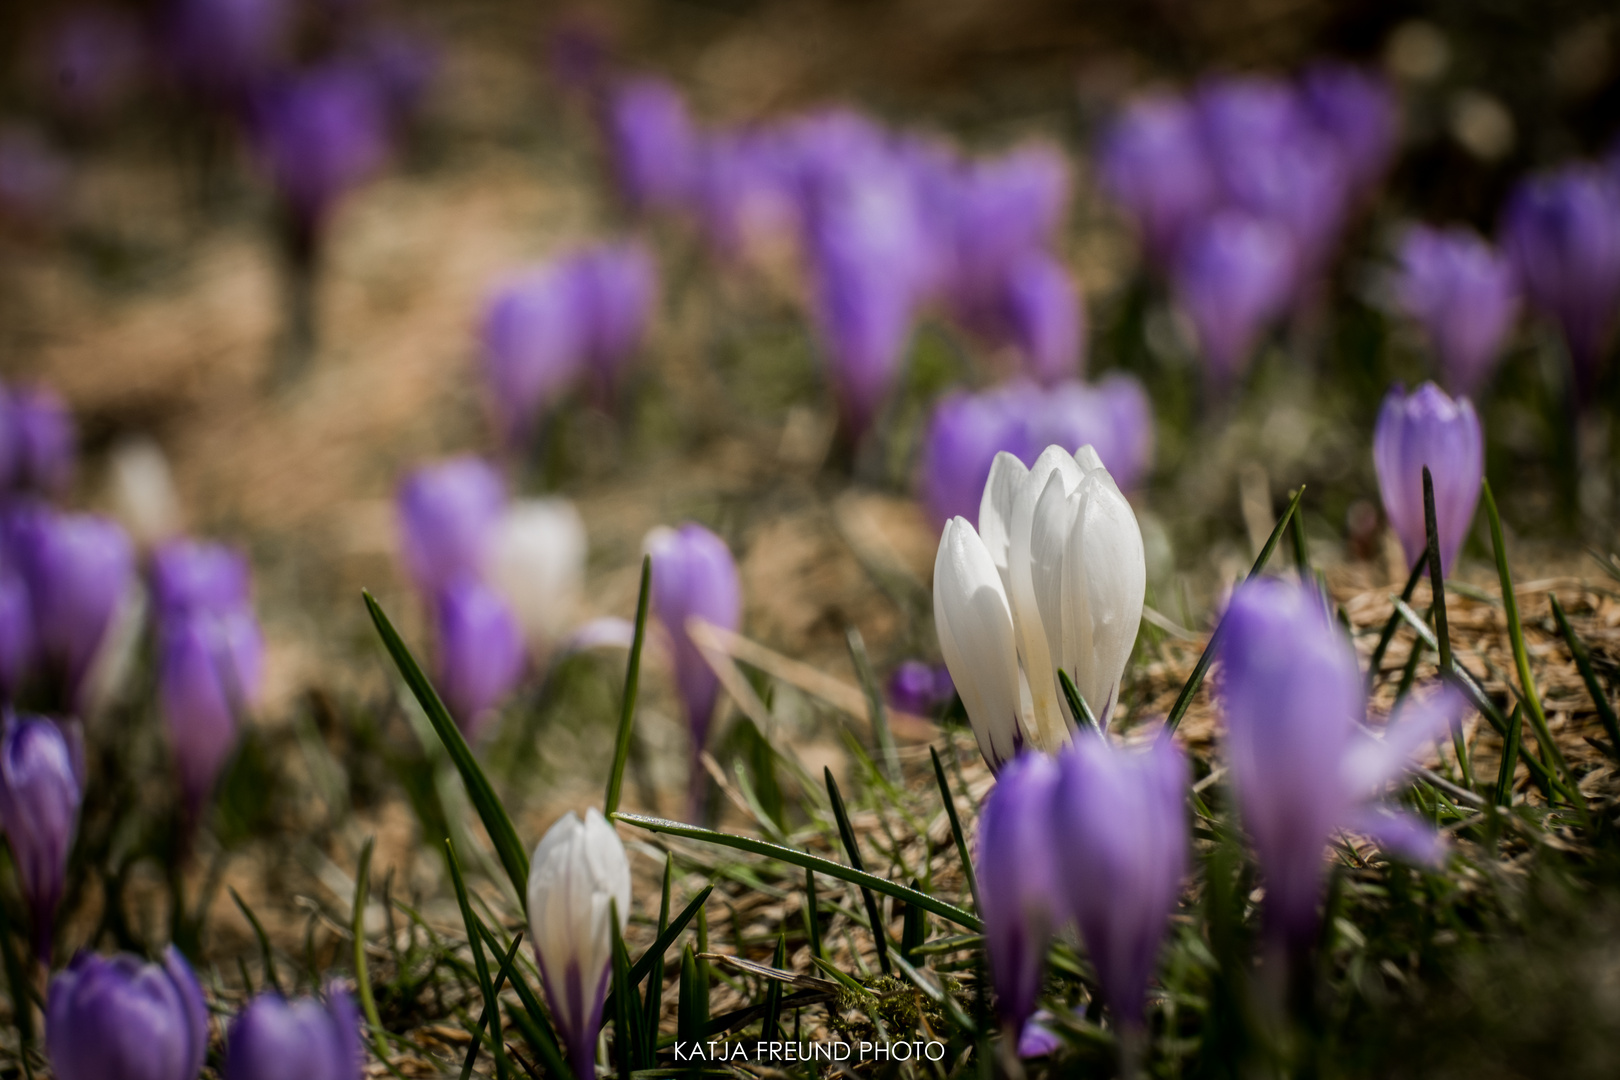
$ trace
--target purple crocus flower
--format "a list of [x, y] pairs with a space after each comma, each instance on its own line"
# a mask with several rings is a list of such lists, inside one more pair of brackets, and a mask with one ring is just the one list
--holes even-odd
[[446, 586], [437, 596], [436, 615], [438, 658], [438, 688], [452, 716], [469, 740], [475, 740], [487, 725], [495, 710], [521, 681], [525, 657], [524, 638], [518, 620], [506, 602], [494, 590], [476, 580], [463, 579]]
[[250, 573], [244, 556], [222, 545], [180, 540], [163, 545], [153, 556], [153, 579], [158, 611], [158, 696], [168, 729], [186, 813], [196, 821], [237, 741], [239, 723], [262, 690], [264, 642], [250, 599]]
[[148, 963], [128, 953], [107, 958], [82, 952], [51, 981], [45, 1011], [45, 1039], [47, 1056], [57, 1080], [196, 1080], [205, 1059], [209, 1035], [208, 1010], [194, 973], [172, 945], [164, 951], [162, 964]]
[[1437, 356], [1447, 385], [1458, 394], [1474, 394], [1486, 383], [1518, 315], [1519, 289], [1512, 266], [1477, 235], [1465, 228], [1438, 230], [1415, 225], [1403, 236], [1399, 250], [1400, 270], [1394, 284], [1397, 301], [1423, 328]]
[[128, 597], [134, 578], [134, 550], [124, 530], [111, 520], [89, 514], [60, 514], [44, 508], [31, 508], [12, 518], [11, 541], [17, 564], [28, 587], [33, 622], [40, 656], [73, 710], [83, 707], [87, 678], [102, 649], [117, 612]]
[[639, 241], [595, 245], [582, 251], [570, 262], [571, 272], [580, 295], [581, 314], [587, 329], [586, 355], [597, 390], [605, 400], [610, 400], [621, 379], [626, 362], [631, 359], [645, 336], [657, 300], [658, 288], [657, 270], [651, 251]]
[[721, 259], [744, 260], [769, 251], [774, 247], [790, 243], [801, 225], [795, 196], [796, 162], [791, 140], [774, 128], [717, 133], [703, 140], [694, 181], [697, 208], [709, 245]]
[[10, 845], [21, 891], [31, 913], [37, 955], [42, 961], [49, 962], [56, 909], [61, 899], [67, 866], [77, 827], [83, 793], [82, 748], [77, 757], [58, 725], [41, 717], [8, 717], [0, 743], [0, 820]]
[[1098, 154], [1103, 186], [1110, 196], [1124, 207], [1141, 231], [1149, 260], [1167, 269], [1187, 227], [1211, 208], [1217, 196], [1217, 186], [1192, 107], [1178, 96], [1147, 96], [1131, 102], [1105, 133]]
[[1049, 146], [1034, 144], [950, 172], [947, 158], [921, 177], [945, 182], [943, 205], [935, 209], [946, 218], [936, 226], [951, 238], [949, 294], [952, 307], [963, 322], [994, 337], [1007, 314], [1001, 310], [1010, 292], [1016, 292], [1009, 279], [1018, 265], [1050, 247], [1061, 224], [1068, 199], [1068, 167], [1061, 153]]
[[1595, 166], [1578, 165], [1523, 181], [1510, 199], [1500, 228], [1500, 242], [1511, 259], [1530, 303], [1559, 324], [1574, 363], [1577, 396], [1591, 391], [1613, 336], [1620, 307], [1620, 179]]
[[1366, 197], [1385, 175], [1394, 156], [1399, 133], [1399, 105], [1388, 81], [1373, 71], [1343, 63], [1325, 62], [1311, 66], [1301, 78], [1300, 97], [1309, 118], [1338, 146], [1339, 156], [1350, 176], [1352, 189], [1361, 197]]
[[36, 648], [33, 618], [26, 584], [7, 558], [0, 554], [0, 702], [13, 702], [30, 672], [35, 656]]
[[1054, 813], [1062, 771], [1057, 762], [1043, 754], [1027, 751], [1003, 768], [980, 813], [975, 861], [986, 946], [998, 1013], [1005, 1029], [1016, 1034], [1035, 1010], [1051, 936], [1067, 915], [1053, 852], [1059, 848]]
[[439, 70], [441, 59], [439, 45], [435, 40], [408, 27], [390, 23], [372, 23], [360, 28], [349, 46], [358, 63], [369, 75], [395, 121], [408, 118], [416, 112]]
[[0, 438], [8, 443], [4, 457], [11, 464], [5, 486], [15, 491], [31, 490], [47, 494], [60, 494], [71, 481], [75, 463], [76, 432], [71, 413], [55, 393], [43, 387], [13, 389], [7, 399], [0, 400]]
[[506, 505], [506, 487], [497, 470], [485, 460], [468, 455], [417, 468], [401, 486], [398, 497], [404, 561], [414, 583], [424, 596], [432, 597], [457, 580], [480, 578], [491, 538]]
[[1422, 470], [1427, 465], [1432, 475], [1442, 572], [1448, 574], [1471, 524], [1481, 489], [1484, 471], [1484, 443], [1480, 421], [1467, 397], [1450, 398], [1433, 383], [1425, 383], [1409, 396], [1399, 383], [1392, 387], [1381, 407], [1374, 434], [1373, 455], [1385, 512], [1401, 542], [1408, 565], [1413, 565], [1426, 546], [1426, 522], [1423, 499]]
[[1274, 579], [1257, 579], [1238, 586], [1224, 616], [1218, 654], [1223, 673], [1220, 698], [1227, 729], [1225, 745], [1241, 818], [1254, 843], [1265, 889], [1266, 921], [1274, 942], [1296, 953], [1308, 947], [1318, 923], [1317, 905], [1325, 878], [1325, 848], [1340, 829], [1372, 835], [1387, 850], [1408, 858], [1433, 861], [1440, 843], [1432, 828], [1407, 814], [1375, 803], [1384, 786], [1410, 765], [1410, 755], [1444, 731], [1459, 712], [1459, 699], [1447, 692], [1410, 707], [1381, 741], [1360, 730], [1366, 703], [1355, 651], [1324, 608], [1316, 588]]
[[1101, 735], [1082, 733], [1060, 757], [1061, 781], [1056, 790], [1052, 830], [1061, 840], [1054, 845], [1062, 889], [1099, 977], [1100, 992], [1122, 1028], [1140, 1030], [1143, 1025], [1143, 1002], [1188, 863], [1189, 838], [1185, 805], [1189, 774], [1183, 753], [1167, 736], [1143, 752], [1112, 748]]
[[1248, 364], [1267, 325], [1284, 311], [1295, 287], [1296, 253], [1287, 233], [1264, 220], [1231, 211], [1217, 213], [1190, 231], [1179, 251], [1171, 282], [1179, 305], [1192, 321], [1210, 381], [1219, 386], [1231, 384]]
[[45, 141], [39, 133], [31, 128], [9, 124], [0, 127], [0, 217], [10, 218], [21, 225], [33, 225], [54, 216], [65, 193], [70, 177], [69, 165]]
[[920, 716], [930, 716], [938, 707], [951, 699], [955, 692], [954, 684], [945, 665], [932, 665], [920, 660], [913, 659], [902, 662], [892, 674], [887, 685], [886, 697], [890, 705], [898, 710]]
[[524, 269], [498, 285], [485, 308], [481, 331], [486, 379], [492, 406], [504, 438], [512, 445], [521, 445], [531, 434], [540, 417], [565, 394], [581, 371], [589, 332], [571, 275], [559, 263]]
[[1043, 252], [1034, 252], [1007, 268], [1005, 302], [1010, 334], [1032, 377], [1046, 386], [1078, 375], [1085, 362], [1085, 317], [1081, 296], [1071, 275], [1057, 259]]
[[194, 89], [224, 104], [236, 104], [273, 70], [282, 57], [296, 15], [289, 0], [170, 0], [164, 22], [164, 50], [179, 77]]
[[1153, 462], [1156, 440], [1152, 402], [1139, 379], [1127, 373], [1113, 371], [1095, 384], [1095, 390], [1110, 418], [1113, 437], [1107, 452], [1099, 446], [1099, 456], [1120, 488], [1128, 493], [1136, 489], [1146, 478]]
[[682, 208], [691, 195], [697, 156], [697, 136], [684, 99], [674, 86], [660, 79], [640, 78], [625, 82], [613, 91], [607, 106], [607, 137], [611, 147], [621, 195], [633, 209], [640, 211]]
[[644, 546], [651, 559], [652, 608], [672, 642], [676, 681], [686, 713], [691, 737], [692, 811], [700, 810], [703, 776], [700, 761], [718, 694], [718, 680], [687, 631], [690, 620], [700, 619], [726, 630], [738, 630], [742, 619], [741, 587], [735, 562], [724, 540], [700, 524], [688, 522], [675, 529], [660, 526], [647, 535]]
[[340, 197], [366, 180], [382, 166], [390, 151], [388, 114], [377, 83], [365, 69], [356, 64], [334, 63], [302, 71], [275, 84], [261, 96], [253, 113], [254, 136], [276, 189], [301, 229], [317, 232]]
[[362, 1080], [365, 1059], [356, 1005], [347, 991], [335, 983], [328, 986], [324, 1000], [309, 996], [289, 1001], [273, 989], [255, 997], [231, 1025], [227, 1035], [223, 1077], [229, 1080]]
[[62, 14], [50, 27], [44, 46], [44, 62], [52, 95], [63, 110], [77, 117], [102, 117], [123, 102], [135, 86], [145, 60], [145, 46], [139, 25], [127, 12], [112, 8], [82, 7]]
[[976, 520], [983, 491], [996, 452], [1007, 451], [1022, 459], [1033, 459], [1033, 441], [1028, 432], [1028, 419], [1011, 406], [1006, 393], [973, 394], [959, 391], [944, 397], [936, 407], [924, 437], [921, 468], [922, 499], [936, 525], [943, 528], [944, 523], [958, 516]]

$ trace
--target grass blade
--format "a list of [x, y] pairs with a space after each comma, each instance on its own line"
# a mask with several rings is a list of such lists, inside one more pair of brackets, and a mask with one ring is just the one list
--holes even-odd
[[1426, 533], [1426, 559], [1433, 597], [1431, 609], [1442, 674], [1448, 674], [1454, 669], [1445, 597], [1443, 569], [1440, 555], [1432, 476], [1426, 464], [1422, 469], [1422, 478]]
[[1620, 758], [1620, 724], [1592, 666], [1589, 652], [1574, 632], [1556, 596], [1549, 592], [1548, 599], [1561, 633], [1582, 677], [1584, 683], [1610, 741], [1612, 757]]
[[[668, 949], [685, 929], [688, 924], [703, 908], [704, 903], [713, 890], [713, 884], [704, 887], [659, 936], [654, 943], [630, 968], [630, 981], [632, 986], [638, 986], [661, 961]], [[603, 1009], [603, 1016], [612, 1016], [615, 1004], [611, 994]], [[640, 824], [635, 815], [621, 814], [614, 817]]]
[[950, 903], [860, 870], [798, 850], [750, 837], [733, 835], [674, 821], [623, 812], [614, 815], [615, 820], [650, 831], [730, 848], [777, 860], [873, 890], [917, 906], [966, 929], [977, 931], [982, 930], [982, 923], [976, 916]]
[[1101, 727], [1096, 717], [1067, 672], [1059, 668], [1058, 677], [1061, 689], [1074, 715], [1080, 723], [1094, 731], [1101, 732]]
[[354, 949], [354, 965], [357, 990], [363, 1012], [371, 1029], [374, 1050], [379, 1060], [393, 1069], [387, 1053], [386, 1039], [371, 984], [365, 952], [364, 913], [369, 894], [371, 861], [374, 848], [374, 838], [368, 837], [363, 846], [359, 860], [351, 916], [351, 927]]
[[[1367, 684], [1369, 693], [1376, 686], [1383, 658], [1394, 635], [1401, 618], [1401, 612], [1396, 607], [1391, 613], [1382, 629], [1377, 643], [1370, 657], [1367, 674]], [[1428, 554], [1426, 549], [1415, 562], [1399, 598], [1402, 603], [1409, 603], [1418, 583], [1425, 574], [1428, 564]]]
[[[825, 783], [841, 839], [852, 866], [858, 871], [865, 871], [857, 841], [839, 790], [829, 767], [824, 772]], [[860, 890], [870, 923], [870, 930], [876, 944], [880, 968], [884, 975], [892, 974], [889, 958], [890, 945], [876, 898], [870, 888], [862, 886]]]
[[[490, 1015], [487, 1005], [480, 1017], [460, 1075], [460, 1080], [468, 1080], [472, 1073], [481, 1045], [482, 1036], [490, 1021]], [[499, 972], [495, 974], [493, 990], [497, 998], [507, 978], [507, 971], [512, 969], [523, 935], [521, 930], [514, 938]], [[492, 944], [491, 947], [496, 956], [500, 956], [498, 947]]]
[[[648, 970], [648, 984], [644, 1000], [643, 1030], [655, 1045], [661, 1012], [663, 985], [665, 975], [664, 950], [649, 949], [644, 959], [651, 958]], [[669, 929], [673, 874], [673, 857], [667, 855], [663, 879], [658, 927], [660, 939]]]
[[[914, 950], [925, 943], [927, 932], [926, 913], [912, 905], [904, 905], [899, 956], [908, 961], [914, 960]], [[920, 882], [913, 878], [912, 887], [920, 892]]]
[[529, 861], [510, 818], [440, 698], [376, 600], [367, 592], [363, 592], [365, 603], [385, 646], [420, 705], [461, 776], [469, 797], [478, 813], [508, 875], [520, 903], [526, 912]]
[[633, 723], [639, 686], [639, 674], [649, 606], [651, 569], [650, 556], [644, 556], [643, 560], [633, 639], [628, 658], [620, 718], [616, 737], [614, 756], [605, 797], [605, 814], [610, 816], [617, 810], [621, 796], [624, 773], [630, 750], [633, 731]]
[[[776, 1040], [781, 1038], [780, 1027], [781, 1006], [783, 994], [783, 982], [772, 979], [767, 987], [766, 1000], [766, 1010], [761, 1029], [761, 1038], [765, 1040]], [[773, 966], [780, 970], [786, 970], [787, 950], [786, 936], [785, 931], [780, 933], [773, 959]]]
[[546, 1015], [537, 997], [512, 958], [504, 957], [499, 943], [492, 932], [480, 922], [479, 931], [492, 953], [500, 963], [507, 982], [517, 994], [523, 1007], [522, 1014], [508, 1008], [508, 1016], [517, 1016], [519, 1028], [553, 1080], [573, 1080], [572, 1070], [563, 1056]]
[[805, 867], [805, 903], [801, 910], [806, 924], [807, 939], [811, 957], [815, 958], [824, 956], [819, 915], [818, 891], [814, 872], [811, 868]]
[[[1214, 651], [1219, 640], [1222, 626], [1218, 623], [1187, 681], [1183, 686], [1165, 721], [1168, 730], [1174, 731], [1183, 718], [1205, 677], [1214, 657]], [[1283, 533], [1296, 513], [1305, 490], [1303, 484], [1296, 492], [1259, 553], [1246, 579], [1252, 579], [1260, 574], [1269, 561]]]
[[630, 963], [619, 926], [616, 900], [610, 902], [611, 953], [612, 957], [611, 974], [614, 1002], [613, 1011], [603, 1010], [614, 1022], [614, 1056], [617, 1058], [620, 1080], [629, 1080], [634, 1071], [647, 1066], [643, 1062], [643, 1040], [640, 1023], [643, 1003], [629, 982]]
[[976, 875], [951, 791], [937, 749], [931, 746], [930, 752], [937, 782], [951, 828], [953, 838], [975, 908], [979, 908], [979, 901]]
[[1516, 705], [1509, 719], [1508, 733], [1504, 738], [1504, 747], [1496, 783], [1493, 794], [1493, 801], [1496, 805], [1505, 807], [1511, 805], [1513, 779], [1519, 753], [1522, 716], [1522, 709]]
[[706, 981], [702, 976], [693, 948], [688, 944], [682, 954], [679, 987], [677, 1030], [678, 1039], [686, 1042], [699, 1041], [705, 1037], [709, 1018]]
[[901, 784], [902, 776], [898, 753], [888, 721], [885, 703], [870, 662], [863, 638], [858, 629], [849, 627], [846, 637], [848, 649], [867, 702], [868, 714], [878, 748], [883, 758], [886, 774], [891, 783]]
[[[499, 1017], [499, 1002], [491, 977], [484, 949], [484, 941], [480, 931], [486, 930], [471, 907], [466, 885], [451, 841], [446, 837], [445, 850], [454, 888], [471, 949], [478, 981], [484, 997], [486, 1013], [495, 1018]], [[497, 1023], [490, 1033], [498, 1075], [504, 1080], [509, 1074], [501, 1028]]]
[[[279, 994], [281, 990], [271, 944], [262, 923], [233, 887], [227, 888], [236, 905], [249, 923], [257, 938], [265, 967], [266, 978], [270, 987]], [[365, 855], [369, 858], [369, 849]]]

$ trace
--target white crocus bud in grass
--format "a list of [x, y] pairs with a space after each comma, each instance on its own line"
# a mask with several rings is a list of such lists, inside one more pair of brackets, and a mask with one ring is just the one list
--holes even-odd
[[542, 657], [549, 655], [572, 625], [577, 614], [584, 583], [587, 542], [584, 524], [573, 504], [562, 497], [515, 501], [505, 510], [496, 527], [490, 547], [487, 569], [491, 582], [515, 612], [531, 650]]
[[961, 697], [983, 755], [993, 771], [1017, 755], [1026, 741], [1027, 733], [1023, 714], [1020, 673], [1011, 611], [1000, 574], [984, 542], [965, 519], [957, 516], [946, 524], [936, 559], [934, 578], [934, 610], [936, 629], [947, 668]]
[[593, 807], [582, 820], [571, 811], [551, 827], [534, 851], [527, 890], [531, 938], [548, 1002], [577, 1077], [586, 1080], [595, 1075], [596, 1040], [611, 973], [613, 916], [615, 909], [621, 932], [628, 918], [631, 896], [630, 873], [625, 851], [612, 825]]

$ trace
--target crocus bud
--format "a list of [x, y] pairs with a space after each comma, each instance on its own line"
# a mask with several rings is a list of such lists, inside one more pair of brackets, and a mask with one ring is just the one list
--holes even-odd
[[1399, 130], [1399, 106], [1389, 82], [1372, 71], [1338, 63], [1318, 63], [1306, 71], [1301, 80], [1300, 95], [1303, 106], [1316, 127], [1326, 133], [1338, 148], [1340, 158], [1349, 173], [1352, 189], [1363, 198], [1381, 181], [1395, 153]]
[[[922, 181], [924, 188], [943, 181], [933, 216], [941, 219], [932, 226], [949, 239], [949, 277], [946, 285], [952, 310], [968, 326], [993, 338], [1002, 338], [1020, 313], [1004, 309], [1031, 301], [1019, 291], [1043, 290], [1056, 292], [1052, 266], [1023, 269], [1025, 277], [1044, 275], [1045, 281], [1015, 283], [1019, 265], [1048, 255], [1068, 202], [1068, 167], [1064, 156], [1053, 147], [1033, 143], [1000, 156], [953, 168], [948, 158], [930, 165], [927, 157], [918, 162], [929, 171], [912, 182]], [[1071, 372], [1076, 356], [1061, 356]]]
[[1472, 231], [1462, 228], [1439, 230], [1415, 225], [1405, 233], [1399, 249], [1400, 269], [1394, 283], [1397, 303], [1422, 327], [1436, 355], [1447, 386], [1457, 394], [1476, 394], [1488, 379], [1519, 312], [1519, 291], [1512, 265]]
[[1051, 385], [1062, 379], [1077, 376], [1084, 365], [1085, 316], [1081, 296], [1073, 279], [1061, 262], [1042, 252], [1037, 252], [1013, 264], [1007, 272], [1005, 301], [1012, 339], [1025, 361], [1030, 375], [1042, 384]]
[[921, 466], [922, 498], [931, 516], [941, 527], [953, 517], [976, 517], [982, 494], [995, 455], [1002, 450], [1032, 461], [1034, 454], [1030, 444], [1028, 415], [1016, 407], [1024, 397], [1004, 391], [975, 394], [959, 391], [945, 397], [937, 404], [924, 436]]
[[437, 598], [438, 689], [453, 718], [469, 740], [475, 740], [486, 727], [495, 710], [520, 682], [524, 667], [524, 639], [517, 618], [497, 593], [476, 580], [464, 579], [447, 586]]
[[411, 579], [424, 596], [432, 596], [459, 579], [480, 577], [484, 571], [491, 537], [506, 507], [506, 486], [495, 468], [480, 458], [464, 456], [416, 469], [401, 486], [398, 497], [404, 560]]
[[13, 543], [18, 565], [27, 584], [40, 658], [49, 669], [49, 676], [75, 710], [83, 705], [86, 680], [109, 638], [117, 614], [129, 600], [134, 584], [134, 553], [126, 533], [112, 521], [89, 514], [60, 514], [40, 508], [23, 513], [13, 524]]
[[1231, 383], [1249, 363], [1265, 327], [1285, 310], [1293, 289], [1296, 260], [1289, 234], [1277, 226], [1239, 212], [1221, 211], [1189, 231], [1177, 255], [1171, 281], [1178, 304], [1193, 324], [1210, 381], [1219, 386]]
[[602, 399], [610, 401], [621, 380], [626, 363], [633, 357], [647, 331], [657, 299], [658, 284], [656, 266], [650, 251], [638, 241], [599, 245], [583, 250], [573, 261], [572, 270], [580, 296], [583, 321], [587, 328], [586, 354], [597, 390]]
[[12, 490], [59, 494], [71, 480], [75, 462], [75, 429], [71, 415], [59, 397], [45, 388], [14, 389], [5, 404], [5, 415], [0, 420], [0, 429], [10, 443], [11, 472], [8, 483]]
[[55, 912], [61, 898], [69, 856], [76, 832], [83, 793], [82, 759], [76, 768], [74, 753], [61, 729], [49, 720], [27, 716], [8, 718], [0, 744], [0, 816], [11, 850], [21, 892], [31, 912], [37, 956], [49, 963]]
[[955, 690], [948, 668], [943, 665], [932, 665], [919, 660], [908, 660], [900, 664], [891, 675], [886, 688], [886, 698], [892, 707], [914, 715], [928, 716], [954, 696]]
[[288, 1001], [273, 989], [255, 997], [231, 1025], [227, 1035], [223, 1077], [229, 1080], [361, 1080], [364, 1072], [364, 1053], [361, 1041], [358, 1011], [352, 998], [339, 984], [330, 985], [323, 1000], [311, 996]]
[[621, 194], [633, 210], [670, 209], [682, 206], [691, 194], [697, 151], [695, 128], [683, 99], [676, 87], [657, 79], [643, 78], [630, 81], [616, 88], [608, 105], [607, 131]]
[[1143, 1025], [1143, 999], [1187, 869], [1189, 841], [1185, 804], [1189, 774], [1184, 754], [1167, 736], [1143, 752], [1112, 748], [1100, 734], [1083, 733], [1060, 758], [1062, 778], [1056, 789], [1051, 825], [1062, 890], [1097, 973], [1102, 995], [1121, 1027], [1139, 1030]]
[[550, 653], [574, 622], [584, 585], [587, 542], [585, 526], [573, 504], [562, 497], [516, 501], [503, 513], [492, 538], [487, 571], [491, 584], [511, 608], [532, 651], [542, 658]]
[[532, 434], [538, 421], [572, 386], [581, 370], [591, 337], [590, 328], [571, 273], [562, 264], [548, 264], [524, 269], [498, 284], [485, 307], [481, 327], [485, 378], [491, 406], [504, 439], [513, 447], [521, 446]]
[[1448, 574], [1471, 524], [1481, 489], [1484, 471], [1484, 444], [1481, 426], [1472, 404], [1464, 397], [1451, 398], [1432, 383], [1426, 383], [1408, 396], [1399, 384], [1392, 387], [1381, 407], [1374, 434], [1373, 455], [1385, 512], [1401, 543], [1408, 565], [1413, 565], [1427, 544], [1422, 475], [1426, 465], [1432, 476], [1442, 572]]
[[1043, 754], [1025, 753], [1003, 768], [980, 814], [975, 861], [986, 946], [1000, 1019], [1008, 1030], [1018, 1031], [1034, 1011], [1043, 976], [1046, 953], [1053, 933], [1067, 917], [1066, 903], [1060, 893], [1054, 852], [1071, 839], [1055, 829], [1054, 807], [1061, 771], [1057, 763]]
[[257, 102], [252, 125], [256, 142], [280, 196], [301, 227], [312, 231], [321, 226], [340, 197], [378, 171], [389, 153], [389, 124], [382, 96], [370, 75], [358, 65], [335, 63], [301, 72], [275, 85]]
[[587, 1078], [595, 1075], [595, 1048], [612, 965], [612, 918], [616, 917], [621, 931], [627, 923], [631, 899], [630, 873], [624, 848], [612, 825], [593, 807], [587, 810], [583, 821], [571, 811], [550, 828], [533, 853], [527, 892], [531, 938], [547, 999], [576, 1077]]
[[138, 1078], [142, 1080], [196, 1080], [205, 1059], [209, 1035], [207, 1007], [193, 972], [172, 945], [164, 953], [161, 966], [124, 953], [108, 958], [82, 952], [51, 981], [45, 1011], [45, 1039], [47, 1056], [57, 1080], [108, 1080], [112, 1078]]
[[1317, 904], [1325, 877], [1325, 848], [1340, 829], [1368, 833], [1390, 850], [1411, 857], [1432, 857], [1437, 851], [1433, 830], [1406, 814], [1371, 804], [1383, 787], [1409, 765], [1409, 756], [1445, 730], [1460, 712], [1460, 700], [1447, 694], [1433, 698], [1394, 725], [1381, 743], [1357, 732], [1365, 711], [1363, 684], [1353, 648], [1326, 611], [1315, 587], [1262, 578], [1238, 586], [1223, 619], [1218, 655], [1223, 670], [1220, 699], [1227, 729], [1225, 745], [1241, 818], [1252, 839], [1263, 877], [1269, 932], [1278, 943], [1296, 951], [1307, 947], [1317, 926]]
[[1133, 217], [1143, 239], [1149, 259], [1163, 269], [1169, 266], [1189, 224], [1201, 218], [1217, 197], [1216, 185], [1193, 108], [1182, 99], [1165, 96], [1149, 96], [1132, 101], [1106, 132], [1098, 151], [1103, 187]]
[[697, 810], [703, 775], [699, 763], [718, 694], [718, 680], [687, 631], [687, 623], [696, 617], [728, 631], [740, 628], [742, 617], [741, 587], [735, 562], [724, 540], [699, 524], [688, 522], [675, 529], [659, 527], [648, 533], [643, 546], [651, 558], [652, 608], [672, 641], [676, 679], [691, 734], [693, 811]]
[[942, 655], [971, 723], [981, 754], [993, 772], [997, 772], [1030, 742], [1030, 720], [1020, 698], [1029, 692], [1021, 673], [1012, 613], [1003, 578], [985, 542], [964, 517], [956, 517], [946, 523], [936, 558], [933, 583], [934, 621]]
[[1620, 178], [1584, 164], [1523, 181], [1510, 199], [1500, 228], [1501, 244], [1511, 258], [1530, 304], [1559, 324], [1576, 368], [1577, 392], [1590, 391], [1599, 373], [1599, 366], [1613, 338], [1620, 305]]

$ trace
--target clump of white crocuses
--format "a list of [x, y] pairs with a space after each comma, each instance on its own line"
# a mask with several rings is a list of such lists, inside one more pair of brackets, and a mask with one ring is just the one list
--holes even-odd
[[1010, 452], [997, 454], [982, 496], [977, 530], [962, 516], [947, 522], [935, 562], [934, 615], [943, 656], [964, 704], [986, 762], [996, 771], [1027, 745], [1052, 754], [1068, 743], [1080, 719], [1072, 713], [1058, 679], [1059, 668], [1068, 673], [1101, 728], [1106, 729], [1118, 700], [1120, 684], [1140, 624], [1146, 580], [1143, 540], [1132, 508], [1090, 445], [1072, 453], [1050, 445], [1028, 469]]
[[630, 873], [625, 850], [613, 827], [594, 807], [582, 819], [571, 811], [550, 828], [533, 853], [527, 889], [531, 936], [546, 998], [577, 1078], [594, 1077], [596, 1040], [610, 979], [613, 951], [613, 918], [622, 932], [629, 915], [631, 895]]

